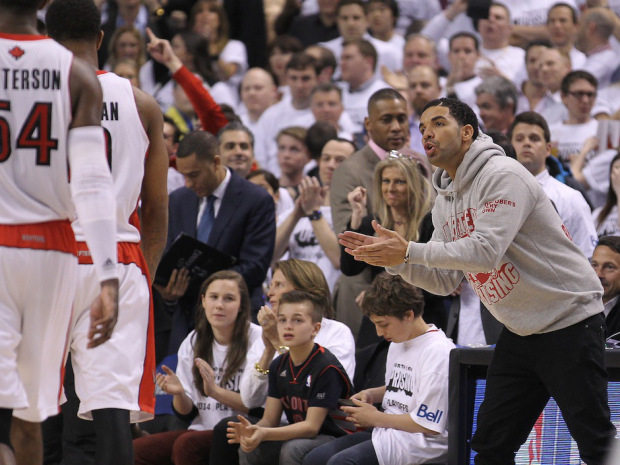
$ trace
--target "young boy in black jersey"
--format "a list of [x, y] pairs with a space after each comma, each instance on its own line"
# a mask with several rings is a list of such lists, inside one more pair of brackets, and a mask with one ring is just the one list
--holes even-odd
[[[277, 329], [282, 344], [289, 347], [289, 352], [276, 358], [269, 366], [269, 389], [263, 417], [255, 426], [239, 415], [240, 422], [230, 422], [228, 430], [229, 441], [240, 443], [239, 457], [241, 465], [271, 465], [278, 462], [282, 465], [299, 465], [307, 453], [317, 446], [348, 433], [337, 425], [329, 415], [330, 410], [338, 410], [338, 398], [349, 398], [352, 392], [351, 382], [337, 358], [328, 350], [314, 343], [314, 338], [319, 331], [324, 310], [322, 302], [311, 294], [296, 290], [284, 294], [280, 299], [277, 320]], [[282, 411], [290, 424], [279, 427]]]

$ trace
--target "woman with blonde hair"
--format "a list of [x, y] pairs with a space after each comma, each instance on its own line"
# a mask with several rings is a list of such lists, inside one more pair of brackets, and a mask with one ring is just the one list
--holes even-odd
[[[382, 226], [396, 231], [409, 241], [427, 242], [432, 235], [433, 227], [430, 213], [431, 205], [431, 186], [427, 178], [422, 174], [417, 161], [413, 158], [393, 151], [390, 156], [376, 165], [373, 184], [374, 194], [373, 215], [368, 212], [366, 188], [359, 186], [348, 194], [348, 200], [352, 210], [352, 218], [346, 229], [373, 236], [372, 220], [376, 219]], [[368, 286], [376, 275], [383, 271], [383, 267], [373, 267], [361, 261], [357, 261], [341, 248], [340, 265], [342, 274], [355, 277], [369, 267], [372, 271], [369, 276]], [[363, 317], [358, 336], [358, 348], [370, 345], [378, 340], [372, 324], [367, 317]], [[355, 301], [361, 306], [364, 294], [363, 290]]]
[[132, 25], [125, 25], [117, 28], [114, 32], [110, 40], [109, 47], [109, 56], [104, 68], [110, 72], [119, 61], [126, 58], [134, 60], [139, 68], [146, 62], [146, 49], [145, 42], [140, 32]]

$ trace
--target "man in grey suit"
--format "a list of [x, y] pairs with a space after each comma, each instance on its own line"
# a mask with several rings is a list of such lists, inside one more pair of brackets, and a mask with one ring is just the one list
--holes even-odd
[[[397, 90], [386, 88], [373, 93], [368, 102], [368, 115], [363, 122], [369, 137], [368, 144], [345, 160], [334, 173], [331, 188], [331, 205], [334, 228], [336, 234], [345, 231], [351, 218], [351, 208], [347, 199], [348, 193], [359, 186], [366, 188], [368, 212], [372, 211], [372, 197], [381, 193], [374, 193], [372, 181], [375, 167], [380, 160], [387, 158], [389, 151], [402, 149], [409, 134], [409, 126], [406, 100]], [[356, 337], [362, 318], [362, 313], [355, 301], [360, 292], [366, 288], [371, 279], [370, 270], [367, 269], [359, 275], [352, 277], [340, 276], [334, 295], [338, 320], [348, 325]]]

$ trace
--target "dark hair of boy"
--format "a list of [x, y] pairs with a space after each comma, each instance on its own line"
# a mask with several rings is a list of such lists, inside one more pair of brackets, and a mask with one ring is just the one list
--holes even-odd
[[424, 300], [422, 292], [419, 288], [408, 283], [399, 275], [390, 275], [385, 272], [376, 276], [370, 287], [366, 292], [362, 304], [362, 311], [367, 316], [391, 316], [403, 320], [408, 311], [412, 310], [415, 318], [423, 315], [424, 307]]
[[305, 303], [309, 305], [310, 312], [309, 313], [313, 323], [321, 322], [324, 315], [327, 309], [324, 308], [324, 301], [317, 296], [305, 291], [295, 290], [283, 294], [280, 298], [279, 303], [279, 308], [287, 304], [301, 304]]

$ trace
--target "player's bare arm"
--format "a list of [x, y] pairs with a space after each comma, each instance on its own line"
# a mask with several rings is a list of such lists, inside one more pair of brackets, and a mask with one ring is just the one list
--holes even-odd
[[[72, 109], [73, 115], [71, 129], [94, 127], [100, 127], [102, 107], [102, 90], [92, 67], [78, 58], [74, 58], [70, 75], [70, 82]], [[110, 277], [101, 280], [101, 292], [91, 308], [91, 322], [89, 330], [89, 347], [95, 347], [105, 342], [110, 338], [118, 317], [118, 280], [115, 274], [111, 271]], [[115, 218], [114, 201], [111, 178], [105, 157], [104, 146], [101, 146], [101, 162], [105, 164], [107, 171], [107, 179], [104, 173], [102, 182], [110, 187], [104, 188], [107, 198], [103, 200], [108, 214]], [[113, 254], [114, 270], [116, 266], [116, 244], [114, 232], [115, 225], [112, 221], [109, 234], [102, 235], [101, 241], [108, 255]], [[96, 166], [92, 165], [84, 169], [72, 169], [72, 184], [76, 184], [83, 173]], [[78, 152], [72, 158], [72, 165], [86, 155]], [[74, 201], [79, 212], [81, 202], [74, 197]], [[90, 234], [90, 238], [86, 227], [87, 240], [93, 241], [94, 236]], [[94, 247], [89, 242], [89, 246], [95, 259]], [[94, 161], [99, 163], [98, 158]]]
[[153, 97], [134, 87], [134, 95], [142, 122], [149, 139], [149, 153], [145, 163], [145, 172], [142, 185], [141, 194], [141, 247], [147, 263], [152, 282], [166, 243], [168, 219], [168, 207], [167, 180], [168, 158], [163, 137], [163, 119], [161, 111], [157, 103]]

